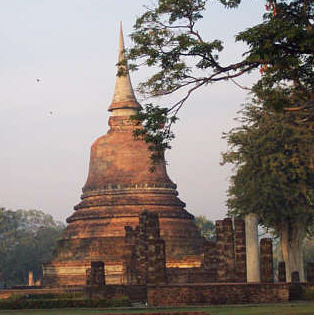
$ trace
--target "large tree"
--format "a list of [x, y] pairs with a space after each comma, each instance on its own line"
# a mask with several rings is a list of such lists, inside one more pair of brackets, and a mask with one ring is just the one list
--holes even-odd
[[229, 146], [229, 151], [224, 154], [224, 162], [235, 164], [235, 173], [232, 177], [228, 193], [229, 194], [228, 205], [231, 214], [244, 215], [251, 212], [259, 215], [260, 223], [274, 230], [280, 237], [281, 248], [286, 267], [286, 277], [289, 282], [291, 278], [291, 272], [298, 271], [302, 281], [304, 277], [302, 245], [305, 236], [313, 224], [314, 214], [314, 176], [312, 162], [313, 132], [310, 126], [311, 122], [304, 120], [302, 113], [298, 111], [286, 112], [277, 112], [265, 108], [261, 102], [246, 105], [242, 111], [240, 119], [242, 123], [240, 127], [232, 129], [226, 136]]
[[64, 224], [60, 222], [56, 222], [51, 216], [41, 211], [35, 210], [20, 210], [14, 211], [0, 208], [0, 284], [7, 286], [27, 284], [28, 276], [28, 271], [34, 271], [35, 280], [41, 278], [41, 264], [46, 261], [50, 260], [53, 256], [56, 245], [56, 241], [61, 234], [64, 228]]
[[[312, 0], [273, 0], [265, 1], [265, 12], [263, 22], [236, 35], [235, 39], [246, 44], [247, 49], [242, 59], [226, 64], [221, 61], [221, 52], [224, 48], [221, 40], [217, 39], [209, 41], [201, 33], [198, 26], [206, 9], [207, 0], [159, 0], [154, 7], [148, 8], [144, 14], [138, 18], [131, 35], [134, 45], [129, 51], [128, 57], [131, 69], [138, 69], [144, 66], [149, 66], [154, 73], [145, 81], [140, 84], [139, 89], [144, 95], [155, 96], [162, 96], [177, 93], [177, 101], [166, 108], [162, 108], [155, 103], [147, 104], [137, 117], [143, 122], [144, 129], [136, 131], [152, 144], [152, 148], [157, 152], [169, 147], [170, 142], [174, 136], [171, 130], [171, 125], [176, 121], [179, 110], [195, 90], [204, 87], [209, 87], [211, 83], [224, 80], [231, 80], [238, 85], [235, 79], [243, 74], [258, 68], [262, 76], [252, 89], [257, 96], [263, 94], [265, 105], [278, 109], [296, 109], [304, 111], [309, 118], [312, 114], [313, 104], [313, 50], [314, 44], [313, 17], [314, 5]], [[228, 8], [234, 8], [241, 4], [241, 0], [216, 0]]]
[[[165, 109], [153, 103], [147, 104], [136, 118], [142, 121], [144, 128], [136, 131], [136, 135], [141, 136], [150, 143], [154, 158], [162, 156], [163, 150], [170, 147], [170, 142], [174, 136], [170, 126], [176, 121], [178, 113], [183, 104], [187, 103], [190, 95], [197, 89], [211, 86], [211, 83], [223, 80], [230, 80], [241, 87], [234, 79], [257, 68], [262, 76], [250, 89], [253, 99], [253, 104], [247, 106], [242, 113], [244, 121], [241, 128], [230, 132], [227, 137], [232, 148], [225, 156], [225, 162], [236, 163], [237, 171], [231, 182], [229, 206], [233, 213], [255, 212], [260, 215], [261, 223], [276, 230], [280, 236], [287, 268], [287, 279], [290, 279], [290, 271], [298, 270], [303, 280], [301, 244], [307, 227], [313, 218], [313, 151], [313, 58], [314, 36], [313, 26], [314, 4], [313, 0], [265, 0], [265, 11], [262, 22], [236, 35], [236, 40], [246, 43], [247, 49], [242, 59], [226, 64], [222, 63], [220, 58], [223, 44], [219, 39], [208, 41], [201, 33], [198, 26], [206, 7], [207, 0], [160, 0], [137, 19], [132, 37], [134, 45], [127, 53], [131, 69], [139, 69], [142, 65], [150, 67], [155, 72], [148, 80], [140, 84], [139, 91], [150, 96], [161, 96], [177, 93], [177, 101]], [[241, 0], [216, 0], [228, 8], [235, 8], [241, 4]]]

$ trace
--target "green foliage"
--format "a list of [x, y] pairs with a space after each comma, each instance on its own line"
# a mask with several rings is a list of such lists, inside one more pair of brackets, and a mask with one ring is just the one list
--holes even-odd
[[295, 107], [308, 108], [313, 86], [313, 59], [314, 37], [313, 23], [314, 11], [313, 1], [306, 0], [302, 1], [272, 1], [268, 12], [264, 18], [264, 23], [255, 26], [237, 35], [236, 40], [243, 41], [249, 45], [249, 49], [246, 54], [249, 61], [254, 62], [261, 62], [265, 65], [261, 68], [262, 77], [257, 83], [253, 90], [257, 97], [262, 97], [264, 101], [264, 106], [272, 108], [281, 109], [284, 107]]
[[50, 260], [53, 256], [57, 240], [61, 234], [65, 225], [59, 222], [55, 222], [51, 216], [37, 210], [21, 210], [13, 211], [0, 208], [0, 282], [5, 285], [9, 286], [16, 285], [27, 284], [28, 276], [28, 271], [33, 270], [35, 279], [39, 278], [41, 274], [41, 264], [45, 261]]
[[[154, 104], [150, 104], [143, 109], [139, 116], [144, 123], [144, 138], [152, 144], [151, 148], [156, 152], [170, 147], [169, 143], [175, 137], [170, 131], [171, 126], [177, 118], [178, 112], [189, 97], [195, 90], [214, 82], [236, 78], [255, 69], [259, 68], [262, 75], [261, 79], [253, 86], [253, 92], [258, 98], [263, 97], [264, 105], [270, 108], [279, 110], [285, 108], [296, 107], [304, 112], [308, 120], [313, 119], [313, 104], [311, 100], [313, 81], [313, 48], [314, 44], [313, 17], [314, 5], [312, 0], [290, 0], [266, 1], [266, 10], [263, 23], [247, 29], [236, 36], [236, 41], [242, 41], [249, 47], [241, 59], [229, 64], [223, 64], [220, 60], [220, 54], [224, 47], [220, 39], [215, 39], [210, 41], [203, 37], [197, 27], [203, 16], [208, 0], [159, 0], [153, 8], [147, 8], [146, 12], [136, 20], [134, 31], [131, 35], [134, 45], [128, 52], [127, 59], [132, 62], [130, 69], [138, 69], [144, 65], [156, 71], [148, 80], [140, 84], [139, 89], [144, 95], [155, 96], [161, 96], [171, 94], [179, 91], [184, 91], [175, 103], [166, 108], [160, 108]], [[241, 0], [216, 0], [227, 8], [234, 8], [240, 5]], [[167, 132], [153, 130], [156, 125], [161, 126]]]
[[262, 224], [277, 231], [285, 221], [292, 226], [298, 221], [308, 228], [312, 226], [314, 217], [314, 179], [312, 159], [313, 133], [310, 126], [311, 122], [304, 120], [303, 112], [277, 112], [267, 109], [260, 102], [246, 105], [241, 112], [241, 118], [242, 126], [234, 129], [225, 135], [229, 145], [229, 151], [223, 155], [223, 163], [231, 163], [235, 165], [236, 174], [232, 176], [228, 193], [229, 198], [227, 203], [231, 214], [255, 213], [259, 215]]
[[194, 221], [200, 232], [202, 236], [203, 237], [208, 240], [215, 240], [216, 236], [215, 235], [215, 226], [214, 222], [208, 219], [204, 216], [196, 216], [194, 219]]
[[[143, 139], [148, 145], [151, 152], [151, 156], [153, 163], [151, 170], [152, 172], [154, 169], [154, 164], [159, 162], [163, 157], [164, 151], [171, 148], [169, 141], [166, 142], [162, 139], [168, 139], [170, 140], [174, 138], [174, 134], [171, 130], [171, 125], [178, 119], [174, 116], [168, 117], [166, 108], [161, 108], [158, 106], [154, 106], [151, 104], [146, 104], [146, 113], [141, 111], [131, 117], [131, 119], [136, 120], [138, 124], [143, 126], [134, 130], [134, 137]], [[165, 129], [164, 126], [168, 126]]]

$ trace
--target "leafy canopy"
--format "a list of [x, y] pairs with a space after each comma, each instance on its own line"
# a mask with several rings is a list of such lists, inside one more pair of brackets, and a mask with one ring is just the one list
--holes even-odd
[[[171, 131], [171, 126], [176, 121], [178, 112], [194, 91], [211, 83], [223, 80], [231, 80], [238, 85], [234, 79], [259, 67], [262, 76], [252, 88], [253, 93], [258, 97], [263, 95], [265, 106], [279, 110], [292, 108], [305, 111], [308, 117], [312, 117], [313, 58], [314, 34], [312, 25], [314, 8], [313, 1], [309, 0], [288, 0], [266, 1], [264, 19], [262, 23], [247, 29], [236, 36], [236, 41], [243, 41], [249, 47], [241, 59], [229, 64], [223, 64], [220, 59], [220, 53], [224, 49], [222, 41], [218, 39], [210, 41], [203, 37], [198, 28], [198, 24], [203, 17], [208, 0], [159, 0], [155, 7], [147, 8], [146, 12], [138, 18], [134, 27], [134, 31], [131, 35], [134, 45], [128, 52], [127, 57], [130, 62], [130, 69], [136, 70], [143, 66], [148, 66], [155, 71], [152, 76], [140, 84], [139, 91], [148, 96], [163, 96], [180, 91], [177, 101], [166, 108], [162, 108], [153, 103], [147, 105], [135, 118], [141, 120], [144, 126], [144, 131], [140, 132], [141, 136], [155, 148], [155, 152], [169, 148], [174, 135]], [[236, 8], [241, 1], [218, 1], [227, 8]]]
[[262, 224], [273, 229], [278, 232], [286, 222], [290, 227], [299, 222], [306, 228], [312, 228], [314, 216], [314, 194], [313, 151], [313, 132], [310, 126], [313, 122], [305, 121], [301, 111], [277, 112], [266, 108], [261, 101], [246, 105], [242, 111], [240, 120], [243, 126], [233, 129], [225, 135], [229, 145], [229, 150], [223, 155], [224, 163], [233, 163], [236, 171], [232, 177], [228, 193], [229, 197], [227, 203], [231, 214], [240, 215], [252, 212], [258, 214]]

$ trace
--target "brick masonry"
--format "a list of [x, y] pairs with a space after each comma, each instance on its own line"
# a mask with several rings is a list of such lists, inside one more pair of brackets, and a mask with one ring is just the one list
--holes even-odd
[[139, 226], [134, 229], [129, 226], [125, 227], [126, 233], [125, 240], [128, 245], [128, 251], [125, 255], [127, 278], [130, 284], [138, 284], [136, 285], [152, 283], [152, 284], [167, 283], [166, 262], [165, 241], [160, 236], [159, 219], [157, 214], [152, 212], [144, 211], [139, 215]]
[[[234, 225], [231, 218], [228, 218], [216, 221], [216, 240], [215, 249], [210, 250], [215, 253], [216, 257], [210, 257], [216, 270], [216, 282], [246, 282], [246, 254], [245, 231], [245, 225], [244, 220], [237, 218], [234, 221]], [[204, 266], [207, 267], [206, 259], [206, 254], [204, 254]]]
[[224, 238], [223, 221], [221, 220], [217, 220], [216, 223], [216, 244], [217, 264], [217, 281], [225, 282], [226, 278], [225, 257], [224, 252]]
[[273, 256], [272, 243], [272, 239], [270, 238], [262, 238], [260, 242], [260, 253], [261, 265], [260, 263], [261, 269], [261, 282], [273, 282], [274, 280], [273, 265]]
[[221, 284], [201, 284], [195, 285], [191, 284], [160, 286], [148, 286], [148, 300], [149, 306], [171, 306], [186, 305], [209, 304], [234, 304], [257, 303], [264, 303], [287, 302], [289, 298], [289, 293], [288, 284], [225, 284], [219, 283]]
[[278, 262], [278, 282], [286, 282], [286, 275], [285, 262], [281, 261], [282, 262]]
[[307, 266], [307, 281], [310, 283], [314, 283], [314, 262], [310, 262], [312, 263], [308, 263]]
[[234, 241], [233, 224], [231, 218], [225, 218], [222, 223], [223, 227], [224, 239], [224, 246], [225, 268], [225, 281], [228, 282], [234, 282], [235, 280], [235, 260]]
[[238, 282], [246, 282], [247, 280], [246, 263], [246, 250], [245, 229], [245, 222], [244, 220], [239, 218], [235, 218], [234, 223], [234, 236], [235, 258], [235, 281]]

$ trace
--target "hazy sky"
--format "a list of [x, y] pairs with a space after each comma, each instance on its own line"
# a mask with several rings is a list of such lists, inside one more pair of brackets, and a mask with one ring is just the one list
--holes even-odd
[[[62, 220], [69, 216], [80, 199], [81, 189], [87, 177], [90, 146], [95, 139], [107, 131], [109, 114], [107, 110], [112, 98], [115, 80], [119, 21], [123, 21], [126, 46], [130, 45], [129, 34], [137, 16], [143, 11], [143, 5], [153, 2], [145, 0], [0, 0], [0, 141], [1, 145], [0, 164], [0, 206], [13, 209], [40, 209]], [[233, 119], [247, 97], [246, 92], [228, 82], [209, 86], [195, 94], [185, 106], [176, 127], [177, 138], [171, 151], [167, 153], [169, 175], [178, 186], [179, 196], [187, 205], [186, 209], [196, 215], [203, 214], [214, 220], [226, 214], [225, 200], [231, 168], [219, 165], [221, 152], [227, 147], [220, 135], [235, 125]], [[209, 7], [200, 26], [200, 30], [207, 39], [221, 38], [226, 43], [225, 61], [236, 60], [245, 47], [241, 44], [234, 44], [234, 34], [260, 21], [264, 8], [264, 0], [244, 0], [245, 4], [236, 10], [225, 10], [214, 1], [209, 1]], [[133, 87], [148, 73], [138, 72], [132, 74]], [[252, 77], [240, 79], [242, 83], [248, 84], [257, 78], [253, 73]]]

